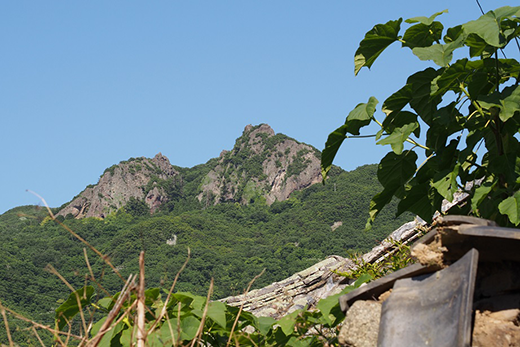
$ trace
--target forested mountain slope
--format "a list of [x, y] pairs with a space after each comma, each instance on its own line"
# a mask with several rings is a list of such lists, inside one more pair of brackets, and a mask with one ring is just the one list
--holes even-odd
[[[240, 138], [233, 150], [194, 168], [166, 167], [171, 174], [151, 173], [147, 182], [140, 181], [142, 196], [130, 195], [122, 207], [106, 210], [104, 216], [85, 218], [90, 209], [84, 208], [83, 214], [61, 213], [59, 219], [101, 252], [108, 255], [123, 277], [138, 272], [138, 255], [141, 250], [146, 250], [147, 287], [169, 286], [191, 250], [191, 258], [177, 285], [177, 290], [205, 294], [212, 277], [215, 281], [214, 299], [241, 293], [253, 277], [266, 268], [265, 272], [255, 283], [256, 288], [281, 280], [334, 254], [348, 257], [348, 252], [368, 250], [411, 217], [407, 215], [394, 220], [395, 205], [385, 210], [371, 232], [364, 232], [367, 207], [372, 196], [380, 189], [376, 176], [376, 165], [366, 165], [348, 173], [335, 167], [327, 184], [315, 184], [314, 157], [319, 158], [319, 152], [285, 136], [269, 134]], [[0, 259], [0, 299], [4, 305], [47, 324], [52, 324], [55, 309], [70, 291], [57, 277], [44, 269], [49, 263], [76, 288], [83, 286], [89, 274], [83, 251], [84, 245], [59, 225], [47, 217], [44, 209], [32, 206], [14, 208], [0, 216], [0, 247], [3, 255]], [[102, 260], [87, 248], [87, 253], [94, 276], [107, 291], [113, 293], [121, 290], [122, 282]], [[103, 182], [105, 175], [124, 173], [126, 182], [132, 182], [129, 169], [116, 166], [105, 172], [97, 186]], [[147, 163], [154, 170], [154, 160], [165, 162], [160, 155], [153, 159], [132, 160], [124, 163], [140, 164], [143, 172]], [[159, 205], [149, 205], [146, 198], [154, 188], [163, 197]], [[90, 208], [95, 205], [95, 199], [108, 199], [95, 194], [85, 195], [88, 188], [78, 197], [90, 199]], [[246, 128], [246, 135], [262, 127]], [[66, 210], [72, 204], [66, 204], [61, 210]]]

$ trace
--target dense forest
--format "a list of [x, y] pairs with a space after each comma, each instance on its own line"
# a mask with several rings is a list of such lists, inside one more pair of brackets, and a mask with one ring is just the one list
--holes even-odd
[[[253, 285], [258, 288], [286, 278], [333, 255], [348, 257], [350, 253], [367, 251], [412, 217], [407, 214], [395, 219], [396, 206], [392, 203], [382, 214], [371, 232], [364, 232], [370, 198], [378, 192], [377, 165], [366, 165], [349, 172], [333, 166], [326, 184], [320, 184], [319, 150], [281, 134], [276, 134], [267, 124], [256, 126], [247, 126], [232, 150], [222, 152], [220, 157], [191, 168], [172, 166], [166, 157], [159, 154], [153, 158], [131, 158], [105, 170], [97, 184], [88, 186], [70, 202], [52, 210], [56, 220], [50, 217], [46, 208], [34, 206], [17, 207], [0, 216], [0, 300], [4, 306], [32, 319], [53, 326], [55, 310], [70, 294], [71, 288], [78, 289], [87, 284], [97, 287], [99, 298], [118, 293], [128, 275], [138, 273], [139, 252], [145, 251], [146, 277], [147, 287], [169, 288], [174, 278], [188, 258], [187, 267], [181, 272], [175, 290], [204, 296], [214, 278], [213, 299], [241, 294], [253, 278], [266, 269]], [[11, 331], [17, 342], [33, 339], [20, 320], [11, 316]], [[107, 257], [120, 276], [99, 255]], [[2, 326], [0, 340], [5, 332]]]
[[[369, 200], [378, 190], [375, 165], [366, 165], [348, 173], [336, 167], [326, 185], [316, 184], [304, 190], [294, 192], [289, 199], [268, 205], [261, 197], [247, 205], [229, 202], [206, 207], [190, 194], [177, 194], [176, 203], [164, 206], [163, 210], [150, 215], [148, 207], [140, 201], [133, 199], [123, 208], [103, 219], [95, 218], [78, 219], [57, 217], [65, 224], [110, 259], [124, 277], [138, 272], [138, 255], [141, 250], [146, 250], [147, 285], [151, 287], [168, 287], [188, 256], [188, 246], [191, 251], [191, 257], [186, 268], [180, 276], [177, 290], [203, 294], [207, 291], [211, 277], [215, 280], [214, 299], [242, 293], [250, 280], [264, 269], [265, 273], [255, 282], [255, 287], [261, 287], [285, 278], [334, 254], [348, 257], [349, 252], [362, 252], [371, 248], [408, 219], [410, 215], [394, 219], [394, 206], [390, 206], [380, 218], [371, 232], [363, 232]], [[0, 245], [3, 256], [0, 260], [0, 299], [5, 306], [45, 324], [53, 324], [54, 310], [71, 292], [59, 278], [45, 269], [49, 263], [75, 288], [83, 286], [89, 273], [84, 254], [85, 245], [48, 217], [45, 208], [24, 205], [0, 215]], [[111, 293], [121, 290], [122, 282], [96, 254], [87, 248], [87, 254], [93, 273], [103, 287]], [[193, 170], [205, 170], [201, 167], [185, 170], [184, 181], [189, 192], [191, 180], [201, 176]], [[15, 334], [27, 335], [23, 330], [14, 330]], [[338, 228], [331, 228], [337, 222], [343, 222]]]

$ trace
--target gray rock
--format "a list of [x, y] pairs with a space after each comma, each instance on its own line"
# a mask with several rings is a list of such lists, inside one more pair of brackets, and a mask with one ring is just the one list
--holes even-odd
[[156, 186], [151, 187], [149, 191], [143, 190], [154, 176], [165, 180], [178, 174], [178, 172], [173, 168], [168, 159], [159, 152], [153, 159], [141, 157], [122, 162], [107, 169], [100, 178], [97, 184], [88, 187], [75, 198], [56, 215], [65, 216], [70, 213], [76, 218], [91, 217], [97, 217], [104, 218], [109, 214], [124, 206], [132, 197], [144, 201], [150, 207], [152, 214], [162, 204], [167, 201], [164, 191]]
[[[243, 134], [237, 141], [232, 151], [221, 152], [217, 166], [207, 174], [203, 181], [202, 191], [198, 196], [199, 201], [208, 205], [216, 204], [220, 201], [234, 201], [246, 204], [253, 198], [260, 196], [264, 197], [269, 205], [276, 201], [283, 201], [289, 198], [291, 193], [322, 181], [320, 161], [314, 148], [288, 137], [272, 140], [276, 133], [267, 123], [254, 127], [250, 125], [245, 127]], [[244, 164], [257, 166], [258, 171], [256, 176], [251, 176], [242, 169]]]
[[338, 337], [339, 345], [351, 347], [373, 347], [377, 346], [378, 333], [382, 306], [380, 302], [376, 301], [363, 301], [356, 301], [348, 311], [339, 335]]
[[[308, 308], [312, 309], [319, 300], [341, 292], [348, 284], [344, 277], [337, 275], [333, 271], [344, 272], [355, 269], [354, 261], [338, 256], [331, 256], [326, 259], [290, 277], [260, 289], [254, 290], [244, 295], [234, 296], [220, 300], [232, 306], [239, 306], [243, 305], [244, 309], [258, 316], [268, 316], [278, 319], [289, 313], [301, 308]], [[396, 247], [393, 242], [385, 241], [363, 256], [365, 263], [373, 263], [381, 261], [392, 254], [392, 250]], [[422, 226], [424, 222], [417, 220], [404, 225], [388, 236], [397, 241], [413, 240], [418, 234], [417, 227]]]

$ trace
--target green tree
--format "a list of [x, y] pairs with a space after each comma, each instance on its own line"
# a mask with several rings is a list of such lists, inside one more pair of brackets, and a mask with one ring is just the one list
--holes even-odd
[[[376, 118], [377, 99], [373, 96], [365, 103], [358, 104], [347, 116], [345, 123], [329, 135], [322, 157], [322, 171], [325, 178], [338, 150], [346, 138], [367, 137], [359, 130], [375, 122], [381, 129], [375, 134], [371, 134], [379, 145], [390, 145], [392, 150], [380, 161], [377, 176], [384, 189], [371, 199], [368, 229], [376, 216], [394, 197], [400, 199], [397, 214], [409, 211], [429, 221], [436, 211], [440, 211], [443, 198], [452, 201], [458, 191], [468, 194], [466, 204], [450, 209], [449, 213], [469, 214], [494, 220], [505, 226], [520, 224], [520, 145], [518, 139], [520, 124], [520, 95], [519, 78], [520, 64], [513, 56], [518, 54], [520, 30], [520, 7], [506, 6], [487, 13], [475, 20], [444, 30], [444, 26], [436, 18], [447, 11], [439, 12], [429, 17], [416, 17], [404, 21], [410, 26], [401, 34], [402, 18], [374, 26], [360, 43], [354, 61], [356, 75], [363, 67], [370, 68], [382, 52], [393, 43], [399, 42], [421, 60], [432, 61], [436, 65], [408, 76], [406, 85], [388, 97], [380, 107], [384, 117], [382, 121]], [[469, 49], [469, 56], [453, 61], [453, 52], [462, 48]], [[424, 151], [426, 161], [419, 165], [417, 151]], [[419, 130], [425, 124], [426, 132]]]
[[150, 215], [150, 209], [147, 204], [143, 201], [134, 197], [130, 197], [129, 201], [127, 203], [124, 207], [125, 212], [130, 214], [136, 217], [140, 217]]

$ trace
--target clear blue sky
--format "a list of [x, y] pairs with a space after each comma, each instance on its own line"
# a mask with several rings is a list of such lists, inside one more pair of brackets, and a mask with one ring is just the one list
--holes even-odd
[[[2, 167], [0, 171], [0, 213], [16, 206], [39, 203], [38, 199], [24, 190], [30, 189], [42, 195], [53, 208], [71, 199], [89, 184], [95, 184], [105, 168], [131, 157], [152, 157], [160, 151], [175, 165], [191, 167], [217, 156], [224, 149], [231, 149], [247, 124], [269, 123], [275, 131], [322, 149], [329, 133], [341, 124], [350, 110], [373, 95], [381, 101], [403, 85], [408, 74], [426, 66], [397, 45], [384, 54], [371, 71], [363, 69], [357, 78], [353, 73], [353, 57], [359, 42], [373, 25], [402, 17], [427, 16], [449, 8], [439, 19], [449, 27], [481, 16], [476, 2], [471, 0], [445, 1], [373, 1], [367, 2], [333, 1], [31, 1], [3, 1], [0, 5], [0, 113], [2, 121], [0, 144]], [[390, 149], [376, 146], [372, 140], [347, 143], [339, 154], [336, 164], [348, 170], [367, 163], [375, 163]], [[498, 0], [480, 0], [485, 11], [512, 3]]]

